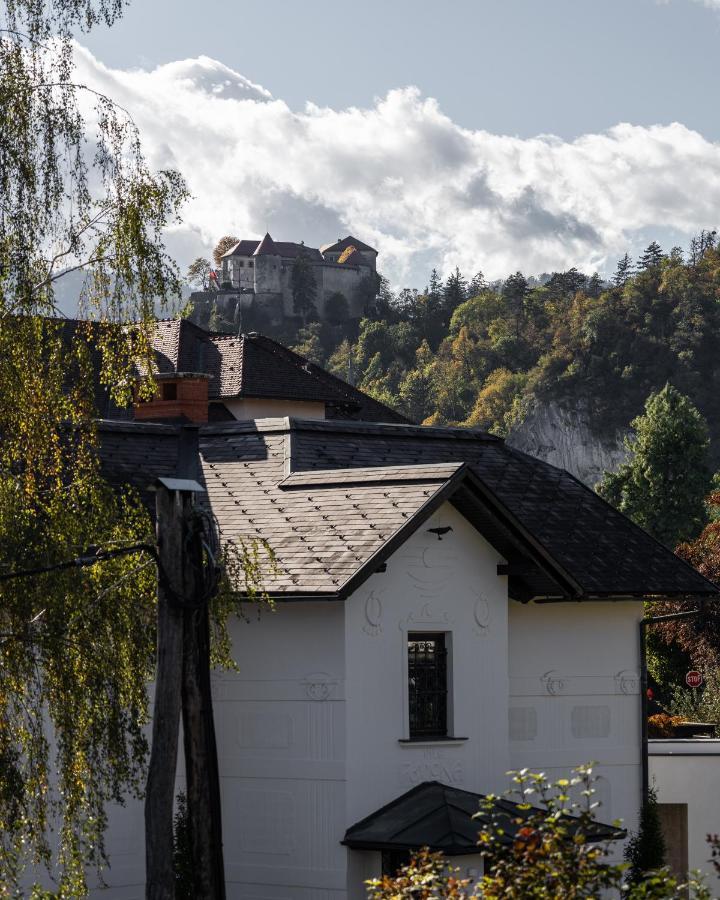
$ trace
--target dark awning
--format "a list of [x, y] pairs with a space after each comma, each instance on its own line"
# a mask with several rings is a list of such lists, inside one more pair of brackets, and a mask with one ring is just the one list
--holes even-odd
[[[480, 804], [486, 800], [484, 795], [447, 786], [435, 781], [420, 784], [349, 828], [342, 843], [354, 849], [395, 851], [414, 850], [427, 846], [434, 851], [440, 851], [449, 856], [478, 853], [477, 834], [488, 821], [486, 814], [473, 818], [480, 810]], [[497, 799], [494, 804], [496, 810], [507, 817], [503, 841], [510, 845], [520, 826], [512, 820], [529, 818], [537, 809], [521, 809], [517, 804], [507, 800]], [[625, 838], [625, 831], [598, 822], [589, 840], [597, 842]]]

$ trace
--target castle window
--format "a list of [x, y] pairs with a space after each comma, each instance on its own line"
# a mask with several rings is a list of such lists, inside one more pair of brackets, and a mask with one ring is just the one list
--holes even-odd
[[164, 383], [162, 386], [162, 399], [165, 401], [172, 401], [177, 400], [177, 383]]
[[250, 260], [249, 262], [248, 260], [248, 266], [249, 268], [253, 268], [254, 266], [254, 261]]
[[408, 671], [409, 725], [410, 739], [435, 738], [448, 736], [448, 690], [446, 637], [444, 633], [420, 633], [408, 634]]

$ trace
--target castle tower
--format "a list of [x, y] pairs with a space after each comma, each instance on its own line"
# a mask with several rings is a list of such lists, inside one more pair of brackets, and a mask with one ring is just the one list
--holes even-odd
[[253, 255], [255, 264], [254, 271], [255, 271], [254, 284], [256, 295], [269, 294], [278, 294], [282, 292], [282, 257], [270, 234], [266, 233]]

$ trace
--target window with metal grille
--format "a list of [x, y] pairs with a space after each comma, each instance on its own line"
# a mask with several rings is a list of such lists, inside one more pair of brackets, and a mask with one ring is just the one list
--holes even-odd
[[447, 658], [446, 637], [444, 633], [409, 633], [408, 638], [409, 721], [410, 738], [433, 737], [445, 737], [448, 733], [447, 710]]

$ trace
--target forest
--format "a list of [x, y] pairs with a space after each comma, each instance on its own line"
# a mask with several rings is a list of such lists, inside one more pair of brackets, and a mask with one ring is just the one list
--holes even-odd
[[[702, 231], [685, 251], [677, 247], [666, 252], [654, 241], [636, 261], [625, 254], [609, 282], [575, 269], [533, 277], [517, 272], [500, 281], [488, 283], [480, 272], [468, 279], [458, 268], [444, 278], [434, 269], [424, 290], [392, 290], [381, 274], [369, 289], [365, 317], [358, 321], [337, 316], [333, 322], [320, 322], [312, 312], [273, 328], [252, 310], [244, 314], [242, 329], [263, 331], [420, 423], [471, 426], [505, 436], [523, 419], [534, 402], [556, 400], [591, 410], [597, 433], [626, 429], [632, 418], [640, 413], [647, 397], [668, 382], [690, 398], [710, 425], [712, 461], [718, 463], [720, 389], [720, 244], [715, 231]], [[200, 322], [214, 330], [238, 330], [211, 311]]]

